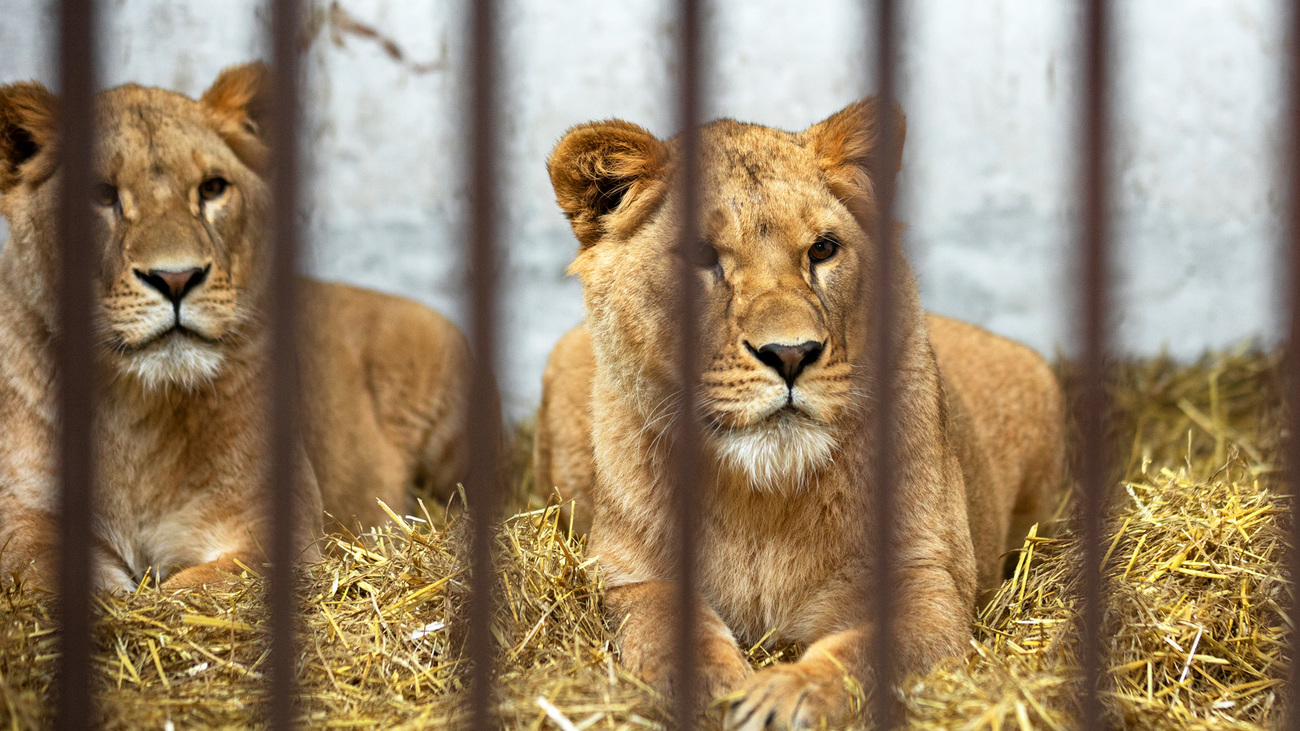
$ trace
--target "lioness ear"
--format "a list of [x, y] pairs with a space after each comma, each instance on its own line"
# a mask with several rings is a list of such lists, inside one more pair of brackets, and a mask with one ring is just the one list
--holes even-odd
[[610, 216], [640, 219], [634, 213], [665, 176], [670, 155], [667, 146], [642, 127], [619, 120], [582, 124], [569, 130], [550, 155], [547, 166], [559, 205], [564, 211], [581, 245], [585, 247], [595, 244], [619, 222], [634, 225], [632, 220], [614, 221]]
[[[871, 97], [853, 104], [811, 127], [805, 132], [821, 167], [825, 171], [833, 193], [844, 200], [872, 192], [873, 157], [880, 142], [881, 102], [877, 97]], [[891, 102], [885, 112], [891, 116], [894, 138], [891, 150], [881, 151], [888, 156], [885, 161], [890, 175], [899, 172], [906, 129], [905, 118], [899, 104]]]
[[206, 109], [212, 126], [243, 162], [258, 173], [265, 171], [269, 152], [263, 139], [268, 108], [270, 79], [270, 69], [265, 63], [257, 62], [230, 67], [222, 71], [212, 85], [201, 97], [200, 102]]
[[26, 82], [0, 86], [0, 192], [8, 191], [19, 183], [21, 176], [20, 172], [23, 165], [51, 147], [54, 143], [57, 130], [57, 100], [51, 92], [39, 83]]

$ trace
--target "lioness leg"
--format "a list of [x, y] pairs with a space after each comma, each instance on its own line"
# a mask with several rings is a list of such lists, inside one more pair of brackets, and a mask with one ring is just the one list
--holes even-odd
[[230, 555], [224, 555], [212, 561], [185, 568], [166, 579], [160, 587], [164, 590], [179, 590], [228, 581], [244, 569], [238, 565], [251, 566], [255, 560], [250, 552]]
[[[27, 509], [4, 513], [3, 529], [0, 533], [0, 581], [20, 580], [29, 587], [53, 591], [59, 586], [57, 567], [59, 529], [55, 517], [43, 511]], [[121, 589], [128, 590], [134, 586], [131, 575], [119, 558], [101, 540], [91, 539], [96, 543], [91, 547], [92, 583], [96, 589]]]
[[53, 572], [53, 558], [57, 553], [58, 530], [53, 516], [41, 511], [16, 509], [6, 500], [0, 506], [5, 508], [0, 529], [0, 580], [20, 579], [29, 585], [52, 589], [56, 584], [56, 578]]
[[[845, 722], [853, 712], [850, 678], [870, 689], [873, 683], [871, 671], [873, 628], [869, 622], [845, 631], [830, 634], [811, 645], [798, 662], [771, 666], [752, 676], [742, 687], [742, 697], [728, 708], [724, 724], [727, 729], [802, 729], [816, 727], [824, 720], [833, 725]], [[925, 670], [942, 658], [962, 655], [970, 635], [970, 607], [961, 601], [954, 582], [945, 571], [926, 569], [899, 578], [893, 650], [898, 677]]]
[[[676, 696], [674, 685], [676, 650], [672, 628], [676, 626], [677, 585], [657, 580], [608, 589], [605, 598], [606, 615], [617, 632], [616, 639], [623, 666], [659, 692], [670, 705]], [[699, 701], [705, 702], [731, 691], [752, 673], [731, 632], [714, 610], [700, 600], [696, 619], [698, 691]]]

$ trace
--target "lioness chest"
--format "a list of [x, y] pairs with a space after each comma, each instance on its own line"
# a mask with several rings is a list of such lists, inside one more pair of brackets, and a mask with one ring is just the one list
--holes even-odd
[[724, 491], [710, 503], [699, 556], [702, 562], [700, 588], [705, 598], [743, 644], [764, 639], [810, 643], [828, 632], [827, 618], [838, 614], [834, 609], [851, 597], [854, 588], [843, 580], [855, 552], [849, 538], [852, 527], [845, 522], [851, 512], [836, 485], [823, 485], [821, 490], [780, 494], [754, 492], [747, 487], [740, 491]]
[[261, 450], [249, 422], [259, 407], [252, 404], [231, 404], [248, 408], [218, 408], [204, 395], [189, 394], [146, 404], [131, 396], [111, 395], [101, 403], [96, 526], [101, 578], [110, 585], [130, 588], [149, 571], [164, 579], [177, 569], [211, 561], [236, 549], [253, 527], [244, 518], [248, 504], [260, 495]]

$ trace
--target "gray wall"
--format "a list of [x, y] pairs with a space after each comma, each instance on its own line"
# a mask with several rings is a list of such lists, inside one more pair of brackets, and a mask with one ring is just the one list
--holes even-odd
[[[1118, 4], [1116, 172], [1122, 303], [1119, 325], [1125, 350], [1145, 355], [1166, 348], [1182, 358], [1278, 330], [1272, 261], [1277, 251], [1283, 6], [1278, 0], [1129, 0]], [[901, 213], [928, 307], [977, 322], [1049, 352], [1068, 341], [1071, 271], [1077, 4], [1061, 0], [915, 0], [907, 4], [901, 95], [909, 117]], [[316, 0], [307, 54], [311, 121], [306, 140], [315, 169], [309, 204], [310, 268], [314, 273], [415, 297], [461, 319], [463, 290], [460, 256], [465, 200], [461, 166], [464, 86], [460, 76], [464, 1]], [[505, 235], [508, 263], [502, 374], [510, 413], [521, 416], [536, 405], [541, 367], [554, 340], [583, 316], [578, 283], [563, 276], [576, 245], [553, 201], [543, 162], [567, 126], [591, 119], [622, 117], [670, 135], [674, 34], [670, 3], [660, 0], [511, 0], [506, 3]], [[713, 64], [709, 112], [796, 130], [827, 116], [870, 90], [865, 14], [855, 1], [716, 0], [709, 17]], [[198, 95], [224, 65], [263, 56], [268, 11], [254, 1], [119, 0], [105, 3], [110, 28], [103, 45], [107, 82], [139, 81]], [[54, 20], [47, 0], [0, 0], [0, 80], [54, 79], [49, 42]], [[366, 28], [393, 42], [387, 49]]]

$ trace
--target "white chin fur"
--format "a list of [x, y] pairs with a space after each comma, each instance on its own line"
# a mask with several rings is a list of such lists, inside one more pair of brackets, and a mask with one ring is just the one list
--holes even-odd
[[800, 417], [786, 417], [737, 430], [717, 434], [716, 442], [718, 459], [723, 467], [745, 475], [754, 489], [773, 492], [798, 491], [814, 478], [818, 471], [832, 460], [836, 443], [829, 429]]
[[220, 371], [224, 358], [215, 348], [180, 337], [173, 336], [140, 352], [134, 353], [125, 359], [123, 370], [150, 389], [161, 389], [167, 387], [176, 387], [186, 390], [192, 390], [212, 381]]

